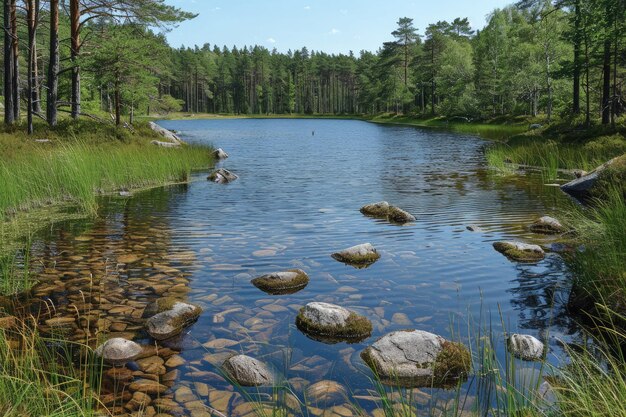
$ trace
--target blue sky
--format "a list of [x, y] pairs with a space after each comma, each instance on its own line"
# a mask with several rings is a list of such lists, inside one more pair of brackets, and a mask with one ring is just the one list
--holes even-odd
[[398, 18], [406, 16], [414, 19], [414, 23], [421, 33], [428, 24], [441, 20], [452, 20], [456, 17], [468, 17], [474, 28], [480, 28], [484, 25], [486, 17], [492, 10], [511, 4], [513, 0], [327, 0], [165, 0], [169, 4], [200, 14], [196, 19], [183, 23], [168, 34], [169, 43], [174, 47], [200, 45], [206, 43], [231, 46], [238, 46], [258, 44], [284, 52], [305, 46], [312, 50], [321, 50], [331, 53], [347, 53], [351, 50], [357, 53], [362, 49], [374, 51], [384, 42], [390, 40]]

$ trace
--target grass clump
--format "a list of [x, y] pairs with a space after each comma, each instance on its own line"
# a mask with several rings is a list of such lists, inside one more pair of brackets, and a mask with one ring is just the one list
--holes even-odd
[[444, 341], [441, 346], [441, 350], [436, 357], [433, 368], [434, 376], [435, 380], [440, 381], [446, 381], [452, 379], [457, 379], [461, 376], [467, 376], [471, 369], [472, 358], [468, 349], [461, 343], [456, 342]]

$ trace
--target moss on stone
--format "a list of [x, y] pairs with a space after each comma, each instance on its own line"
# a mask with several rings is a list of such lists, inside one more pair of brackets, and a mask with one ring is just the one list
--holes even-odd
[[294, 293], [306, 287], [309, 282], [309, 277], [305, 272], [299, 269], [291, 269], [284, 272], [291, 272], [296, 274], [295, 278], [289, 280], [285, 280], [275, 277], [275, 274], [269, 274], [258, 277], [252, 280], [251, 283], [256, 287], [265, 292], [276, 295], [289, 294]]
[[535, 262], [544, 259], [545, 253], [528, 250], [520, 250], [506, 242], [497, 242], [493, 244], [493, 245], [496, 250], [512, 260], [520, 262]]
[[339, 253], [335, 253], [331, 255], [334, 259], [348, 264], [355, 265], [368, 266], [374, 263], [380, 258], [380, 254], [376, 252], [371, 252], [373, 253], [368, 253], [364, 255], [360, 255], [347, 257], [342, 255]]
[[308, 335], [313, 336], [314, 339], [329, 343], [336, 343], [342, 341], [347, 341], [353, 343], [361, 341], [370, 336], [372, 331], [372, 324], [366, 317], [359, 315], [355, 312], [351, 312], [346, 322], [345, 326], [320, 326], [304, 317], [304, 306], [300, 311], [296, 318], [296, 324], [299, 329]]
[[591, 191], [592, 197], [602, 200], [607, 200], [614, 192], [620, 192], [623, 197], [626, 198], [626, 155], [617, 158], [605, 169], [600, 172], [597, 180]]
[[388, 203], [384, 202], [378, 202], [380, 203], [375, 203], [364, 206], [360, 209], [361, 214], [368, 216], [379, 218], [386, 218], [389, 212], [390, 207]]
[[439, 383], [465, 376], [471, 371], [471, 356], [469, 351], [463, 344], [449, 341], [444, 341], [441, 346], [441, 350], [437, 356], [434, 363], [433, 368], [434, 377], [435, 381]]
[[387, 217], [390, 222], [403, 224], [404, 223], [415, 221], [415, 218], [409, 213], [399, 208], [400, 207], [390, 206], [388, 211], [388, 215]]

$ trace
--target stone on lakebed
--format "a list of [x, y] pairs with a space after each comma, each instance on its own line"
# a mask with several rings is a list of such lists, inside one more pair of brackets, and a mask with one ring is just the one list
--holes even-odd
[[402, 330], [389, 333], [379, 339], [361, 353], [362, 359], [374, 370], [384, 383], [395, 385], [415, 387], [426, 386], [445, 386], [467, 375], [471, 367], [471, 356], [468, 349], [463, 344], [447, 341], [442, 337], [428, 332], [417, 330]]
[[210, 181], [217, 183], [223, 183], [223, 184], [232, 182], [239, 178], [237, 175], [223, 168], [220, 168], [211, 173], [207, 178]]
[[362, 266], [368, 266], [374, 263], [380, 258], [380, 254], [376, 250], [370, 243], [364, 243], [336, 252], [331, 255], [334, 259], [351, 265]]
[[157, 314], [146, 321], [146, 327], [149, 334], [156, 340], [165, 340], [173, 337], [179, 334], [188, 326], [197, 320], [202, 311], [200, 307], [182, 302], [175, 302], [169, 310]]
[[322, 302], [312, 302], [301, 308], [296, 319], [296, 324], [298, 328], [313, 339], [327, 343], [335, 343], [343, 341], [352, 342], [356, 342], [361, 341], [370, 336], [372, 331], [372, 324], [367, 318], [352, 311], [336, 305]]
[[263, 386], [272, 385], [274, 379], [272, 374], [266, 364], [252, 357], [244, 355], [236, 355], [229, 358], [223, 363], [222, 368], [228, 376], [242, 386]]
[[545, 347], [543, 343], [533, 336], [525, 334], [512, 334], [507, 340], [509, 349], [514, 355], [524, 360], [533, 361], [539, 361], [543, 358]]
[[566, 231], [565, 227], [556, 219], [552, 217], [548, 216], [543, 216], [532, 224], [530, 227], [531, 232], [546, 234], [558, 234], [562, 233]]
[[537, 262], [545, 258], [545, 253], [541, 246], [512, 241], [501, 241], [493, 243], [493, 247], [499, 252], [503, 254], [512, 260], [520, 262]]
[[308, 275], [302, 269], [293, 269], [285, 271], [275, 272], [263, 275], [253, 279], [251, 283], [258, 288], [267, 293], [275, 295], [284, 294], [292, 294], [306, 287], [309, 281]]
[[116, 366], [121, 366], [134, 359], [140, 354], [141, 354], [143, 350], [141, 346], [134, 342], [123, 338], [112, 338], [101, 345], [95, 350], [95, 354], [109, 364]]

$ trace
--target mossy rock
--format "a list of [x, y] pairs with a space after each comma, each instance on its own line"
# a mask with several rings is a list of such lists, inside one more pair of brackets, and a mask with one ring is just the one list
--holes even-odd
[[296, 324], [299, 329], [312, 339], [331, 344], [345, 341], [349, 343], [354, 343], [362, 341], [371, 335], [372, 329], [372, 324], [367, 318], [345, 308], [331, 304], [319, 302], [312, 302], [301, 308], [296, 318]]
[[218, 183], [223, 183], [223, 184], [232, 182], [239, 178], [237, 175], [225, 169], [221, 168], [212, 172], [207, 178], [210, 181]]
[[531, 263], [543, 260], [545, 256], [545, 252], [540, 246], [516, 242], [503, 241], [501, 242], [495, 242], [493, 245], [494, 249], [503, 254], [508, 258], [514, 261]]
[[388, 215], [390, 207], [389, 203], [385, 201], [374, 203], [363, 206], [360, 210], [361, 213], [367, 216], [385, 219]]
[[388, 213], [388, 220], [393, 223], [403, 224], [413, 222], [417, 219], [413, 215], [395, 206], [390, 206]]
[[357, 267], [367, 267], [376, 262], [380, 257], [380, 255], [374, 247], [369, 243], [364, 243], [366, 244], [357, 245], [332, 254], [331, 256], [336, 260]]
[[390, 333], [380, 338], [361, 353], [361, 357], [383, 383], [390, 385], [408, 387], [447, 387], [456, 385], [460, 379], [466, 378], [471, 369], [471, 356], [469, 350], [462, 344], [448, 341], [437, 335], [428, 332], [417, 330], [402, 330]]
[[623, 198], [626, 198], [626, 155], [613, 159], [598, 175], [598, 177], [591, 191], [591, 196], [601, 200], [608, 200], [613, 193], [620, 193]]
[[176, 303], [181, 302], [178, 298], [168, 296], [169, 297], [162, 297], [151, 303], [146, 307], [143, 313], [142, 318], [149, 318], [155, 315], [172, 309]]
[[532, 224], [530, 227], [530, 230], [535, 233], [548, 234], [548, 235], [565, 233], [566, 229], [558, 220], [552, 217], [548, 216], [543, 216]]
[[292, 294], [301, 290], [307, 286], [309, 282], [309, 277], [302, 269], [291, 269], [290, 270], [272, 273], [263, 275], [252, 280], [251, 283], [258, 288], [267, 293], [274, 295]]

